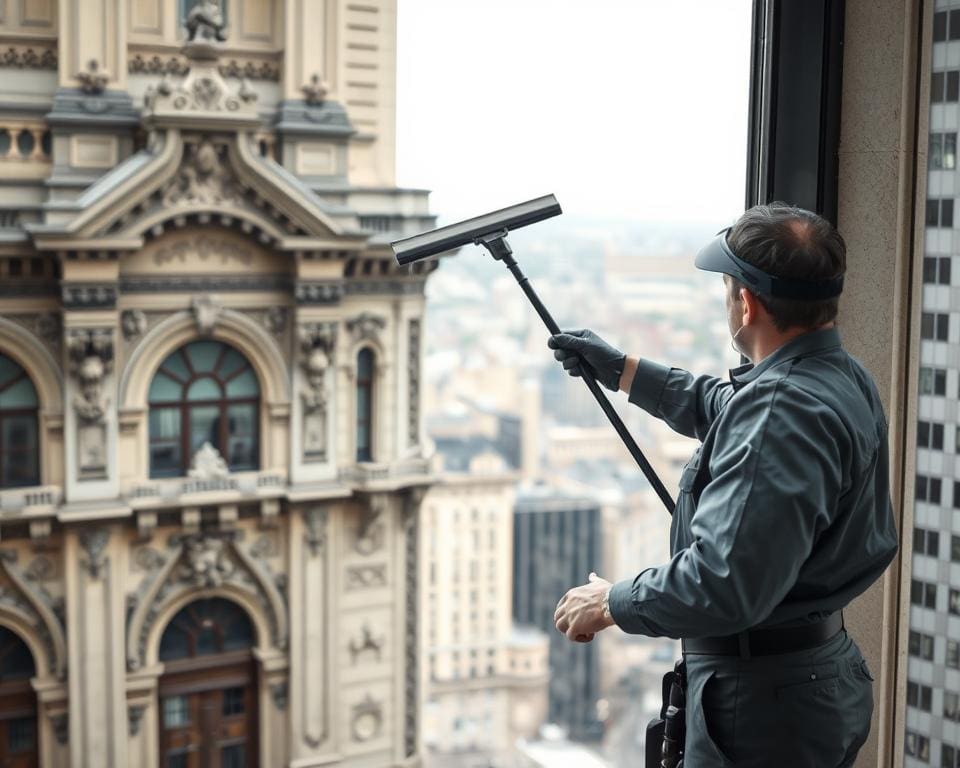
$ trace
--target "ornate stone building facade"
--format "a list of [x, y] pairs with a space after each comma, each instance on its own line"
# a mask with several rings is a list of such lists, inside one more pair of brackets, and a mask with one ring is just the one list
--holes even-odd
[[398, 270], [387, 243], [431, 225], [424, 192], [396, 189], [393, 173], [394, 0], [223, 0], [24, 0], [0, 5], [0, 757], [15, 766], [406, 766], [419, 764], [417, 552], [419, 506], [430, 477], [422, 453], [419, 388], [425, 264]]

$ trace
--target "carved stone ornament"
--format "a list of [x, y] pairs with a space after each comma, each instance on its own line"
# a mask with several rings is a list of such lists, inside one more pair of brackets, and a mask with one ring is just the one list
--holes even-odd
[[312, 556], [316, 556], [322, 552], [324, 548], [326, 540], [326, 529], [329, 511], [323, 507], [315, 507], [307, 510], [304, 514], [304, 519], [306, 530], [304, 537], [304, 541], [308, 546]]
[[288, 687], [286, 682], [282, 680], [282, 682], [271, 684], [270, 687], [271, 696], [277, 709], [282, 711], [286, 710], [288, 697]]
[[355, 342], [366, 340], [377, 340], [381, 331], [386, 327], [386, 318], [365, 312], [354, 318], [346, 321], [346, 326], [353, 338]]
[[188, 42], [201, 41], [210, 41], [224, 42], [226, 38], [226, 26], [220, 3], [215, 0], [203, 0], [192, 7], [188, 15], [185, 26], [187, 31]]
[[206, 138], [198, 142], [187, 144], [181, 165], [177, 173], [162, 192], [163, 204], [168, 207], [192, 207], [222, 204], [226, 202], [238, 204], [242, 195], [225, 155], [225, 147], [216, 145]]
[[128, 709], [128, 731], [130, 736], [134, 736], [138, 735], [142, 721], [143, 716], [146, 708], [145, 705], [131, 705]]
[[50, 719], [53, 726], [55, 737], [58, 744], [65, 745], [67, 742], [69, 734], [69, 722], [67, 713], [63, 713], [56, 715], [52, 715]]
[[300, 325], [298, 330], [301, 353], [300, 363], [305, 375], [305, 386], [300, 395], [307, 413], [326, 409], [326, 388], [325, 384], [326, 372], [330, 365], [336, 337], [336, 325], [332, 323], [306, 323]]
[[374, 494], [369, 497], [367, 505], [362, 509], [355, 545], [355, 550], [362, 555], [370, 555], [377, 551], [383, 546], [385, 537], [385, 525], [383, 521], [383, 516], [387, 509], [389, 502], [387, 494]]
[[167, 556], [145, 555], [141, 565], [148, 564], [149, 568], [135, 593], [128, 596], [126, 635], [127, 668], [132, 671], [140, 669], [145, 662], [147, 643], [158, 618], [171, 603], [229, 586], [230, 592], [246, 594], [249, 603], [259, 606], [264, 621], [269, 628], [269, 639], [278, 650], [286, 650], [288, 642], [288, 611], [283, 584], [271, 572], [268, 565], [240, 543], [239, 531], [180, 535], [169, 537]]
[[91, 59], [88, 63], [86, 71], [81, 71], [76, 75], [76, 79], [80, 82], [82, 91], [88, 95], [99, 95], [104, 91], [109, 78], [109, 74], [99, 69], [99, 64], [96, 59]]
[[216, 449], [207, 440], [193, 456], [189, 473], [189, 477], [204, 480], [210, 480], [227, 477], [229, 473], [228, 465]]
[[360, 639], [354, 638], [350, 640], [349, 647], [352, 662], [355, 666], [358, 658], [365, 652], [369, 651], [375, 655], [378, 662], [381, 660], [382, 653], [382, 649], [385, 639], [382, 635], [375, 638], [369, 626], [365, 624], [362, 628], [362, 636]]
[[379, 736], [383, 722], [383, 716], [382, 705], [376, 701], [368, 694], [362, 702], [354, 705], [351, 722], [351, 733], [354, 741], [359, 742], [369, 741]]
[[56, 70], [58, 66], [57, 50], [53, 48], [39, 49], [33, 46], [9, 46], [0, 55], [0, 66], [28, 69]]
[[234, 573], [235, 565], [227, 553], [224, 540], [215, 538], [191, 538], [185, 544], [183, 562], [179, 570], [180, 579], [198, 587], [218, 587]]
[[96, 529], [88, 529], [81, 532], [79, 538], [80, 543], [85, 553], [85, 557], [81, 558], [81, 563], [85, 568], [92, 579], [99, 579], [107, 560], [105, 552], [109, 537], [109, 530], [101, 528]]
[[70, 361], [70, 371], [77, 380], [80, 392], [74, 396], [73, 406], [81, 423], [99, 424], [103, 422], [110, 401], [102, 394], [103, 378], [112, 370], [113, 360], [113, 346], [111, 330], [105, 329], [71, 329], [67, 331], [66, 343]]
[[327, 84], [318, 73], [314, 73], [311, 77], [309, 83], [301, 87], [306, 103], [311, 106], [321, 106], [326, 98], [329, 88]]
[[202, 336], [209, 336], [214, 329], [219, 319], [223, 309], [221, 305], [213, 300], [207, 294], [194, 298], [191, 305], [191, 309], [197, 328], [198, 333]]
[[380, 563], [379, 565], [363, 566], [352, 566], [347, 568], [346, 575], [346, 582], [345, 586], [348, 591], [386, 586], [387, 582], [386, 565]]
[[121, 316], [121, 326], [124, 337], [127, 341], [134, 340], [143, 334], [147, 326], [147, 319], [145, 314], [141, 309], [125, 310]]
[[288, 314], [286, 308], [278, 306], [272, 306], [267, 311], [264, 320], [264, 324], [267, 331], [275, 336], [281, 336], [286, 329]]

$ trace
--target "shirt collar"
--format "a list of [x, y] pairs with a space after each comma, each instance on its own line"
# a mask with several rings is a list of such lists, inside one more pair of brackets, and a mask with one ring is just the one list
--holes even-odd
[[784, 362], [806, 356], [823, 352], [840, 346], [841, 342], [838, 330], [834, 327], [812, 331], [798, 336], [784, 344], [757, 364], [747, 364], [729, 370], [729, 377], [734, 389], [737, 390], [760, 377], [764, 372]]

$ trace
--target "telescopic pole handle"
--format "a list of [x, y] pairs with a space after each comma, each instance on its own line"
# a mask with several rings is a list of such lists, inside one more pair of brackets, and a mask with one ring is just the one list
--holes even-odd
[[[675, 502], [631, 435], [596, 380], [590, 367], [583, 361], [581, 365], [582, 378], [619, 436], [668, 511], [672, 515], [675, 508]], [[544, 305], [513, 257], [505, 232], [478, 239], [477, 244], [484, 246], [496, 260], [501, 260], [513, 275], [551, 334], [559, 334], [561, 330]]]

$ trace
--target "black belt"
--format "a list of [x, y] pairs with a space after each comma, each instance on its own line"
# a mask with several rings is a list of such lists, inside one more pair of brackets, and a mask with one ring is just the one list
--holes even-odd
[[749, 630], [735, 635], [682, 640], [683, 654], [699, 654], [737, 656], [746, 659], [752, 656], [767, 656], [805, 650], [821, 644], [831, 639], [844, 628], [842, 612], [835, 612], [826, 619], [810, 624], [787, 628], [776, 628]]

